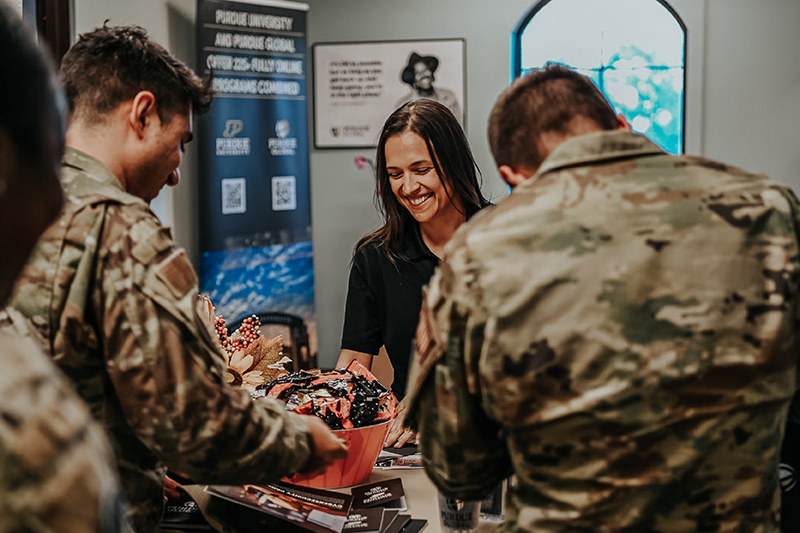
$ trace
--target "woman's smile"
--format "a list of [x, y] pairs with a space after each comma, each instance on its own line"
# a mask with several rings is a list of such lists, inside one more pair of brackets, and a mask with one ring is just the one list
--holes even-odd
[[412, 131], [405, 131], [389, 138], [386, 142], [384, 150], [387, 170], [392, 190], [399, 203], [422, 225], [430, 223], [436, 224], [441, 220], [458, 213], [450, 197], [451, 195], [446, 185], [447, 179], [441, 179], [433, 163], [433, 159], [423, 138]]

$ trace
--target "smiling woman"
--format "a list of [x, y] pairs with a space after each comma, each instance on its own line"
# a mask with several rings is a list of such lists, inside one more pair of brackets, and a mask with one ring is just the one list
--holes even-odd
[[438, 174], [424, 139], [410, 130], [387, 139], [384, 147], [388, 175], [390, 179], [391, 189], [399, 204], [407, 210], [419, 225], [423, 241], [430, 251], [438, 257], [454, 232], [467, 218], [460, 197], [452, 195], [451, 179]]
[[[405, 393], [410, 356], [422, 299], [422, 288], [429, 280], [438, 263], [444, 247], [459, 226], [488, 203], [481, 194], [477, 168], [464, 133], [452, 112], [442, 104], [426, 99], [405, 103], [389, 117], [383, 127], [376, 154], [376, 194], [384, 220], [384, 226], [362, 238], [356, 246], [350, 275], [340, 356], [335, 368], [342, 368], [355, 358], [370, 369], [374, 357], [383, 346], [394, 368], [393, 390], [400, 399]], [[401, 445], [414, 435], [402, 428], [403, 417], [398, 417], [389, 431], [386, 442]]]

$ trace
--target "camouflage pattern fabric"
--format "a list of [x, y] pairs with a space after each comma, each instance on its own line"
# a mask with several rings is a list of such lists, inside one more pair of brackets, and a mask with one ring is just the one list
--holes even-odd
[[537, 173], [489, 212], [481, 213], [456, 233], [429, 287], [423, 307], [409, 389], [410, 421], [421, 433], [421, 448], [428, 474], [442, 491], [460, 498], [478, 498], [512, 470], [514, 474], [503, 531], [550, 532], [777, 532], [779, 497], [777, 477], [780, 444], [795, 380], [797, 341], [798, 202], [790, 191], [762, 177], [701, 158], [669, 156], [644, 137], [624, 130], [574, 137], [557, 148]]
[[12, 310], [0, 311], [0, 448], [0, 533], [24, 532], [47, 533], [55, 531], [70, 533], [128, 531], [124, 523], [123, 500], [111, 449], [102, 430], [93, 422], [86, 406], [75, 393], [71, 385], [38, 347], [20, 315]]
[[67, 198], [65, 211], [43, 236], [16, 287], [11, 304], [31, 320], [48, 345], [53, 358], [73, 382], [95, 416], [109, 432], [136, 532], [155, 532], [163, 509], [162, 487], [166, 465], [189, 476], [198, 483], [267, 483], [298, 471], [310, 457], [308, 427], [299, 415], [287, 412], [281, 402], [273, 401], [252, 402], [247, 392], [225, 385], [223, 360], [197, 313], [197, 278], [182, 250], [176, 248], [168, 229], [163, 227], [143, 201], [123, 191], [117, 178], [95, 158], [67, 148], [62, 178]]

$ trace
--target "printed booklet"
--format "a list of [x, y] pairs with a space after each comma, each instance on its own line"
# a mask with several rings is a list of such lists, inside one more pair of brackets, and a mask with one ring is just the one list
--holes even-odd
[[294, 523], [317, 533], [341, 533], [347, 520], [353, 496], [327, 490], [310, 488], [282, 483], [265, 485], [253, 485], [235, 486], [211, 485], [206, 487], [205, 491], [213, 495]]
[[351, 489], [353, 509], [363, 509], [367, 508], [380, 507], [402, 511], [408, 510], [401, 478], [391, 479], [355, 487]]
[[375, 467], [385, 469], [408, 468], [423, 468], [421, 455], [418, 451], [417, 445], [407, 445], [401, 448], [384, 448], [380, 453], [375, 463]]

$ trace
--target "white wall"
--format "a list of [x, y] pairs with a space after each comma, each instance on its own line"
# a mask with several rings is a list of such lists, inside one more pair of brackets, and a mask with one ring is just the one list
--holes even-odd
[[800, 194], [800, 58], [800, 1], [796, 0], [706, 0], [707, 6], [704, 117], [704, 155], [743, 167], [752, 171], [764, 172], [775, 180], [788, 185]]
[[[670, 1], [688, 27], [687, 96], [687, 153], [704, 155], [756, 171], [762, 171], [800, 191], [800, 60], [800, 0], [674, 0]], [[536, 0], [406, 0], [397, 3], [376, 0], [305, 0], [309, 5], [309, 43], [438, 38], [465, 38], [467, 45], [467, 133], [484, 176], [484, 193], [495, 200], [505, 195], [506, 189], [494, 170], [485, 138], [486, 118], [496, 97], [509, 81], [510, 31]], [[358, 170], [352, 161], [356, 155], [373, 156], [371, 150], [311, 150], [312, 209], [320, 363], [331, 366], [338, 353], [350, 256], [357, 239], [380, 224], [373, 205], [372, 180], [366, 170]], [[195, 0], [75, 0], [75, 18], [78, 32], [100, 25], [107, 17], [111, 24], [136, 23], [146, 27], [151, 35], [193, 66]], [[168, 224], [174, 225], [176, 239], [197, 260], [197, 195], [193, 149], [190, 145], [180, 187], [156, 201], [158, 212]]]

